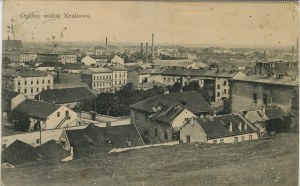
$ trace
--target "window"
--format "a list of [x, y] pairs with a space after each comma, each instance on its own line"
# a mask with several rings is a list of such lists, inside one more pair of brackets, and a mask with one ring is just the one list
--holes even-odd
[[158, 129], [156, 127], [154, 133], [156, 134], [154, 134], [156, 138], [158, 135]]
[[31, 81], [31, 85], [33, 85], [33, 81]]
[[21, 85], [20, 81], [19, 83], [18, 81], [18, 85]]
[[257, 103], [257, 94], [255, 93], [253, 93], [253, 99], [254, 103]]
[[40, 139], [36, 139], [36, 144], [40, 144]]
[[234, 137], [234, 143], [237, 143], [238, 141], [238, 137]]
[[2, 150], [6, 148], [6, 144], [2, 144]]
[[189, 143], [190, 143], [190, 136], [186, 136], [186, 142]]
[[27, 81], [23, 82], [26, 84], [24, 85], [27, 85]]
[[226, 94], [226, 89], [224, 89], [224, 94]]
[[24, 93], [27, 93], [27, 89], [24, 89]]
[[224, 139], [220, 139], [220, 143], [224, 143]]
[[39, 92], [39, 88], [37, 88], [37, 92]]
[[57, 112], [57, 117], [60, 117], [60, 112]]
[[241, 139], [241, 141], [245, 141], [245, 136], [242, 136]]
[[268, 97], [265, 93], [263, 96], [263, 103], [266, 105], [268, 102]]
[[20, 89], [18, 89], [19, 94], [20, 93]]
[[51, 83], [51, 80], [48, 80], [48, 83]]
[[68, 109], [65, 113], [66, 117], [69, 117], [69, 112]]
[[213, 144], [217, 144], [217, 140], [213, 140]]
[[218, 83], [217, 85], [217, 89], [220, 89], [220, 85]]
[[42, 84], [44, 84], [44, 80], [42, 80]]
[[37, 79], [37, 84], [39, 84], [39, 81]]
[[217, 97], [220, 97], [220, 92], [217, 92]]
[[42, 91], [44, 91], [44, 88], [42, 88]]
[[224, 82], [224, 86], [226, 86], [227, 82], [225, 80]]
[[249, 140], [252, 140], [252, 135], [249, 135]]
[[31, 93], [33, 93], [33, 88], [31, 88]]

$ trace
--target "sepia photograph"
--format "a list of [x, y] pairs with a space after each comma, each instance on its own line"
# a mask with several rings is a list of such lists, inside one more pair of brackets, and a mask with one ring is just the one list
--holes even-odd
[[146, 186], [241, 186], [245, 185], [280, 186], [299, 186], [299, 3], [295, 1], [203, 1], [199, 0], [145, 1], [23, 0], [3, 0], [2, 4], [1, 129], [1, 186], [65, 186], [69, 185]]

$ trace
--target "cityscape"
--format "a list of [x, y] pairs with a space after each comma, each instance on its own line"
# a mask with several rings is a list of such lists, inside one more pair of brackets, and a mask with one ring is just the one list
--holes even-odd
[[57, 2], [56, 6], [47, 0], [44, 5], [41, 1], [13, 1], [3, 3], [2, 63], [1, 172], [2, 185], [298, 185], [299, 73], [298, 4], [290, 2], [280, 3], [260, 3], [156, 2], [83, 2]]

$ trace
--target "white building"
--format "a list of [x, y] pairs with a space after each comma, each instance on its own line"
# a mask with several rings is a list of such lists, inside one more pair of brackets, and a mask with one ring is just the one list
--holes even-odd
[[37, 57], [37, 53], [21, 53], [20, 56], [20, 62], [34, 62], [35, 61]]
[[111, 63], [115, 65], [124, 66], [124, 59], [120, 57], [117, 55], [115, 55], [113, 59], [112, 58]]
[[81, 59], [81, 63], [87, 66], [91, 66], [96, 65], [96, 60], [89, 56], [85, 56], [85, 57]]

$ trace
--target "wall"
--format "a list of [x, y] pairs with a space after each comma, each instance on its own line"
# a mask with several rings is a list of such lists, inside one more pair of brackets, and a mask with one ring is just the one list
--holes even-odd
[[227, 98], [225, 99], [229, 98], [229, 82], [227, 78], [215, 78], [215, 102], [217, 102], [221, 100], [223, 98]]
[[[269, 104], [272, 96], [272, 105], [277, 106], [281, 108], [286, 112], [291, 112], [292, 98], [299, 95], [293, 95], [298, 93], [298, 87], [288, 86], [284, 85], [266, 84], [253, 82], [239, 81], [232, 81], [231, 104], [231, 112], [239, 112], [245, 110], [256, 110], [261, 109], [264, 104], [263, 101], [263, 95], [267, 95], [268, 99]], [[257, 93], [257, 103], [254, 103], [253, 97], [253, 93]]]
[[[70, 111], [69, 112], [70, 119], [68, 119], [64, 122], [60, 128], [62, 128], [68, 126], [76, 126], [77, 122], [76, 121], [78, 118], [77, 113], [68, 108], [64, 106], [61, 106], [59, 109], [50, 115], [48, 117], [45, 126], [45, 130], [52, 129], [53, 129], [64, 119], [66, 115], [66, 111]], [[57, 117], [57, 112], [60, 112], [60, 117]]]
[[187, 143], [187, 136], [190, 136], [190, 141], [191, 143], [196, 142], [201, 142], [206, 143], [207, 141], [207, 136], [205, 132], [199, 124], [191, 121], [191, 123], [189, 123], [183, 126], [180, 131], [180, 139], [183, 143]]
[[16, 97], [12, 98], [11, 103], [11, 108], [8, 109], [13, 110], [15, 108], [21, 103], [26, 100], [26, 97], [22, 94], [17, 95]]
[[186, 118], [191, 119], [189, 118], [196, 117], [193, 113], [186, 109], [185, 109], [173, 120], [172, 125], [172, 127], [177, 130], [178, 130], [185, 124], [186, 120]]
[[217, 144], [220, 143], [220, 139], [223, 139], [224, 140], [223, 143], [234, 143], [234, 137], [237, 137], [238, 138], [238, 142], [242, 142], [242, 138], [243, 136], [245, 137], [245, 141], [249, 141], [250, 140], [249, 135], [252, 135], [252, 140], [256, 140], [259, 139], [258, 134], [256, 133], [248, 133], [250, 134], [246, 134], [234, 136], [227, 137], [215, 139], [211, 139], [206, 142], [212, 144], [213, 144], [214, 140], [217, 140], [216, 144], [217, 142]]
[[139, 80], [138, 81], [139, 83], [143, 83], [143, 80], [147, 78], [148, 77], [150, 77], [150, 74], [139, 74], [138, 76]]

